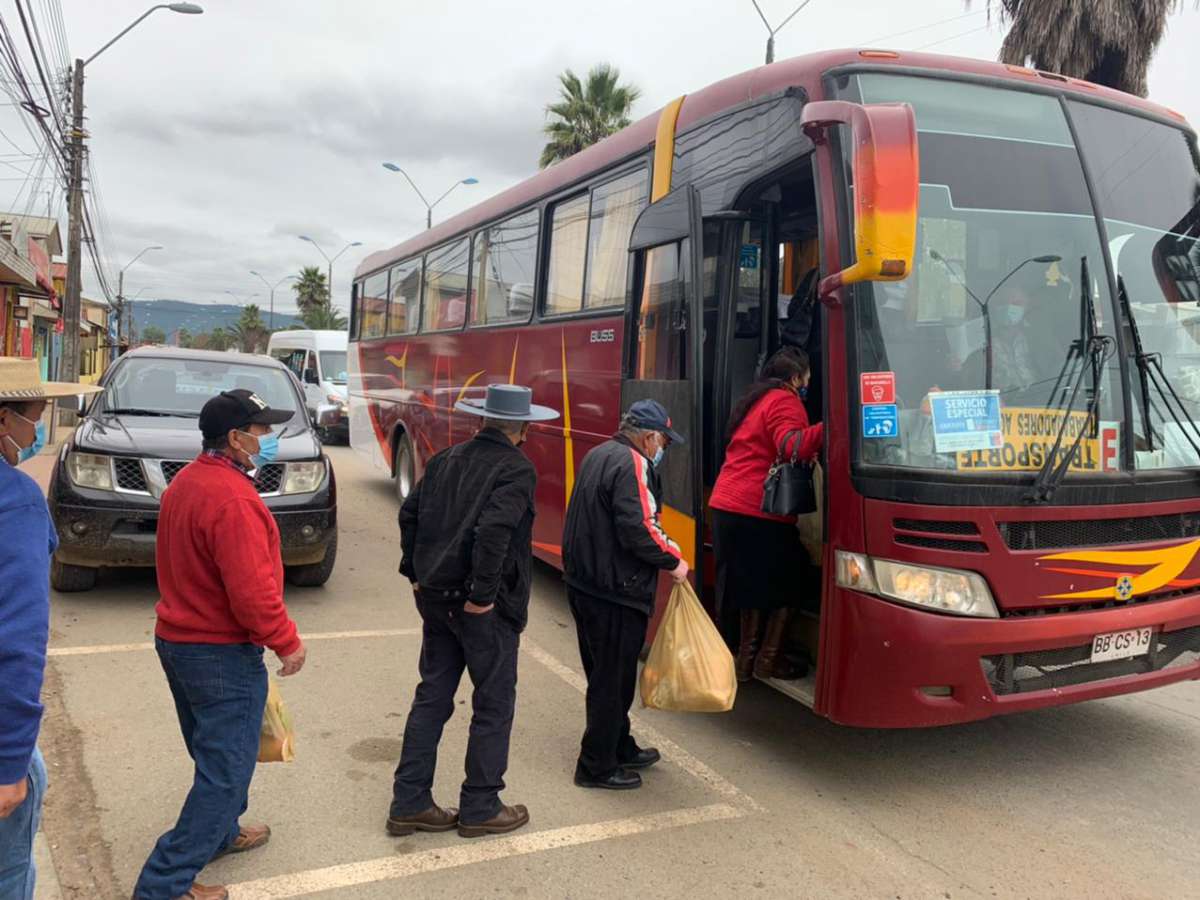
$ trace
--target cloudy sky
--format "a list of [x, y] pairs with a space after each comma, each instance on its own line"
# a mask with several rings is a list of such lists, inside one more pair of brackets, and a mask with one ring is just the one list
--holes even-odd
[[[126, 271], [126, 294], [228, 303], [230, 290], [266, 306], [266, 288], [248, 272], [256, 269], [274, 281], [306, 264], [325, 264], [317, 250], [297, 237], [307, 233], [331, 255], [353, 240], [363, 244], [343, 254], [335, 268], [335, 300], [345, 307], [351, 275], [360, 258], [422, 229], [425, 210], [401, 176], [382, 169], [385, 159], [403, 165], [431, 199], [464, 176], [479, 178], [479, 185], [459, 187], [434, 213], [443, 219], [535, 172], [545, 105], [555, 94], [557, 72], [609, 60], [644, 91], [634, 115], [647, 115], [669, 99], [761, 63], [766, 34], [749, 0], [626, 0], [535, 2], [515, 0], [204, 0], [201, 17], [157, 12], [88, 67], [86, 101], [92, 153], [108, 224], [100, 248], [113, 274], [149, 243], [164, 245]], [[777, 38], [778, 58], [836, 46], [882, 46], [994, 59], [1003, 35], [995, 20], [989, 27], [984, 0], [828, 0], [814, 0]], [[1172, 18], [1150, 74], [1151, 97], [1200, 123], [1200, 94], [1195, 87], [1195, 57], [1200, 44], [1200, 16], [1190, 5]], [[62, 0], [71, 53], [87, 57], [147, 7], [147, 0]], [[777, 23], [798, 0], [760, 0], [768, 18]], [[276, 293], [276, 309], [293, 307], [286, 287]], [[1, 201], [20, 184], [0, 180]], [[4, 2], [4, 20], [14, 20], [11, 2]]]

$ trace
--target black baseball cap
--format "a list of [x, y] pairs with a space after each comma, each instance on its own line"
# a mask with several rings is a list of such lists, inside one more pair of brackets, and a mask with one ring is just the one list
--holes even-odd
[[636, 427], [660, 432], [669, 438], [673, 443], [686, 444], [684, 437], [672, 429], [671, 419], [666, 409], [659, 402], [649, 399], [635, 401], [626, 412], [626, 419]]
[[273, 409], [252, 391], [243, 388], [222, 392], [205, 403], [199, 415], [199, 427], [205, 439], [214, 439], [225, 435], [231, 430], [239, 430], [254, 424], [271, 426], [291, 421], [295, 411]]

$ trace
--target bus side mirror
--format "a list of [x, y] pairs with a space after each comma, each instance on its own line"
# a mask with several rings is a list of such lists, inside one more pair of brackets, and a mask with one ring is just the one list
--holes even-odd
[[828, 296], [841, 287], [863, 281], [897, 281], [909, 276], [914, 264], [919, 190], [919, 151], [914, 111], [908, 103], [864, 105], [843, 101], [819, 101], [806, 104], [802, 114], [802, 128], [815, 144], [825, 142], [825, 130], [834, 125], [849, 125], [852, 139], [851, 165], [855, 257], [851, 266], [822, 279], [819, 296]]

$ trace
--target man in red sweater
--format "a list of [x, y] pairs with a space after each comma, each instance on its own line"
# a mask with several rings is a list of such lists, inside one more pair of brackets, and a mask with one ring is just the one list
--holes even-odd
[[274, 410], [249, 390], [232, 390], [207, 401], [198, 420], [203, 437], [203, 453], [176, 476], [163, 496], [157, 532], [156, 563], [161, 599], [157, 605], [156, 648], [172, 694], [187, 750], [195, 763], [194, 781], [175, 827], [160, 838], [141, 872], [134, 894], [135, 900], [224, 900], [227, 890], [194, 883], [195, 875], [217, 855], [254, 849], [266, 843], [271, 831], [265, 826], [240, 826], [257, 757], [268, 684], [262, 648], [272, 649], [283, 664], [280, 675], [293, 675], [304, 666], [306, 650], [283, 602], [283, 574], [278, 527], [257, 493], [251, 473], [273, 458], [278, 442], [270, 427], [291, 420], [293, 411]]

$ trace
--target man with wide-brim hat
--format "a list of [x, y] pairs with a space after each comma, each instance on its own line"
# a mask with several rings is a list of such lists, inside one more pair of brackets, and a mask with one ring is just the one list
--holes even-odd
[[38, 824], [47, 775], [36, 745], [42, 713], [40, 693], [44, 672], [49, 625], [49, 565], [58, 539], [41, 489], [31, 477], [15, 468], [39, 452], [46, 442], [42, 419], [48, 404], [57, 399], [98, 392], [94, 386], [41, 381], [38, 361], [0, 357], [0, 526], [0, 897], [31, 897], [35, 875], [32, 859], [32, 838]]
[[[509, 832], [528, 824], [529, 814], [524, 805], [507, 806], [501, 802], [514, 711], [519, 637], [526, 623], [529, 599], [536, 472], [519, 447], [527, 439], [530, 423], [558, 418], [556, 410], [532, 404], [532, 390], [518, 385], [490, 385], [483, 400], [461, 400], [454, 409], [483, 419], [475, 438], [434, 455], [400, 511], [402, 558], [399, 571], [411, 582], [424, 629], [419, 665], [420, 680], [405, 729], [402, 756], [396, 771], [387, 829], [392, 835], [457, 830], [463, 838]], [[466, 765], [459, 809], [438, 807], [432, 796], [437, 750], [444, 725], [454, 711], [454, 697], [465, 668], [474, 686]]]

